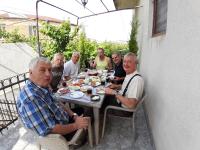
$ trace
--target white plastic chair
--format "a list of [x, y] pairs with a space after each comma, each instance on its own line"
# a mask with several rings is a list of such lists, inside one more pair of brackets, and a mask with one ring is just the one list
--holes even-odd
[[132, 116], [132, 127], [134, 135], [133, 134], [135, 140], [135, 118], [136, 112], [137, 112], [139, 108], [142, 104], [144, 101], [144, 100], [146, 97], [145, 93], [143, 93], [143, 95], [141, 99], [137, 105], [134, 109], [125, 108], [117, 106], [108, 105], [105, 109], [104, 114], [103, 124], [102, 131], [102, 139], [104, 136], [105, 129], [106, 123], [107, 111], [110, 110], [116, 110], [128, 112], [132, 112], [133, 113]]
[[[44, 137], [40, 136], [39, 136], [34, 132], [31, 130], [25, 128], [24, 129], [23, 124], [19, 131], [21, 134], [20, 138], [19, 139], [12, 149], [13, 150], [69, 150], [71, 145], [77, 145], [76, 143], [83, 131], [83, 129], [81, 129], [77, 130], [77, 131], [70, 141], [67, 141], [62, 135], [58, 134], [50, 134]], [[91, 119], [92, 118], [88, 117], [89, 124], [88, 129], [88, 140], [91, 147], [93, 147], [93, 141], [91, 123]]]

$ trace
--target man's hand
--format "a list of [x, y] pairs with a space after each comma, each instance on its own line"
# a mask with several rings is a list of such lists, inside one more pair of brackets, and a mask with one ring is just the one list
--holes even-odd
[[86, 117], [81, 116], [77, 116], [75, 119], [75, 123], [77, 127], [77, 129], [83, 129], [81, 128], [86, 129], [87, 129], [88, 125], [88, 118]]
[[115, 90], [114, 90], [110, 88], [105, 88], [105, 93], [110, 95], [114, 95], [112, 94], [115, 93]]
[[113, 84], [109, 85], [109, 88], [112, 89], [118, 89], [119, 85], [111, 83]]

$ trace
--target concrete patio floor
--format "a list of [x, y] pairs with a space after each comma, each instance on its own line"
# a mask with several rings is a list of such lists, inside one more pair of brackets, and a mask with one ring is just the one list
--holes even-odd
[[[133, 142], [132, 129], [131, 120], [126, 118], [120, 118], [113, 116], [109, 116], [107, 120], [107, 123], [104, 138], [100, 140], [100, 144], [92, 148], [87, 144], [86, 144], [78, 149], [79, 150], [154, 150], [152, 142], [150, 139], [150, 134], [148, 130], [146, 121], [145, 119], [144, 110], [141, 108], [138, 112], [136, 116], [136, 138], [135, 142]], [[17, 121], [16, 123], [10, 126], [8, 130], [5, 129], [3, 132], [3, 135], [0, 135], [0, 150], [11, 150], [13, 146], [17, 141], [19, 137], [19, 130], [20, 126]]]

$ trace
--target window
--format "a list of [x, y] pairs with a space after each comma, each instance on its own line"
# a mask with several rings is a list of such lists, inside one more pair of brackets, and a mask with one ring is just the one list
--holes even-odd
[[36, 25], [29, 25], [29, 36], [36, 36]]
[[154, 18], [153, 23], [153, 36], [159, 34], [166, 33], [167, 23], [167, 6], [168, 0], [154, 0], [154, 16], [153, 20]]

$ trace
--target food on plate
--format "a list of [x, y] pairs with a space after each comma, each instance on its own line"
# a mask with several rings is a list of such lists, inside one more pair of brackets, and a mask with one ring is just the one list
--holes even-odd
[[83, 86], [80, 88], [80, 91], [85, 92], [87, 92], [88, 89], [92, 89], [92, 87], [87, 85]]
[[96, 101], [100, 99], [99, 95], [92, 95], [91, 98], [91, 100]]
[[93, 87], [98, 86], [102, 83], [101, 82], [100, 77], [96, 76], [91, 76], [88, 78], [86, 78], [83, 82], [86, 84], [93, 86]]
[[59, 88], [57, 92], [60, 94], [65, 94], [69, 92], [69, 89], [65, 88], [60, 88], [60, 90]]

